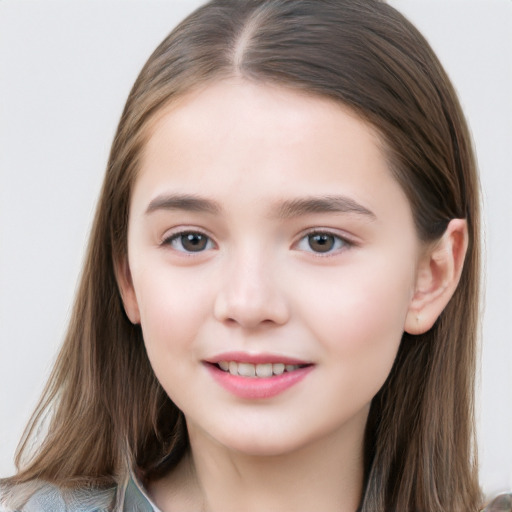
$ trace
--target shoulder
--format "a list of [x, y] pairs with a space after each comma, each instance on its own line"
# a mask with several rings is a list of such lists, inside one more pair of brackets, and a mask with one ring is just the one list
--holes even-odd
[[498, 496], [491, 501], [482, 512], [512, 512], [512, 493], [503, 494]]
[[8, 488], [0, 486], [0, 512], [159, 512], [157, 507], [153, 505], [139, 482], [129, 475], [120, 485], [107, 488], [101, 488], [89, 486], [71, 489], [59, 487], [55, 485], [40, 481], [31, 481]]
[[0, 512], [112, 512], [116, 493], [116, 488], [103, 489], [91, 488], [63, 489], [51, 484], [38, 482], [31, 482], [27, 484], [22, 484], [2, 493], [2, 500], [0, 506]]

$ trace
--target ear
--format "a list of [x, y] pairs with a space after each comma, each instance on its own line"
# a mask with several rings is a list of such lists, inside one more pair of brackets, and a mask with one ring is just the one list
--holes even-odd
[[128, 317], [133, 324], [140, 324], [140, 313], [129, 266], [127, 256], [125, 256], [115, 263], [115, 270], [116, 278], [121, 295], [125, 311]]
[[466, 219], [452, 219], [440, 240], [427, 249], [419, 264], [416, 279], [415, 291], [410, 304], [405, 323], [404, 330], [410, 334], [416, 335], [425, 333], [431, 328], [448, 303], [456, 289], [461, 275], [468, 244], [468, 236]]

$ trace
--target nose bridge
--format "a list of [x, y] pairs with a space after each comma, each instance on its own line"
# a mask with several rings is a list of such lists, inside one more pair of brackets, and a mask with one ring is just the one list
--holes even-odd
[[278, 272], [276, 259], [271, 249], [252, 244], [247, 244], [238, 250], [234, 251], [226, 260], [221, 283], [215, 306], [215, 314], [218, 320], [234, 322], [245, 328], [253, 328], [263, 323], [270, 323], [281, 324], [287, 321], [288, 315], [288, 309], [285, 291], [276, 277]]

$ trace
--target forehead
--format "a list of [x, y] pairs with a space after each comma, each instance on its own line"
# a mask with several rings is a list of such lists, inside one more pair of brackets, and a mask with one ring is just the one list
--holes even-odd
[[274, 202], [283, 196], [348, 194], [363, 204], [391, 191], [402, 200], [406, 199], [390, 171], [381, 140], [376, 130], [346, 107], [327, 98], [312, 95], [284, 87], [233, 79], [213, 83], [184, 95], [161, 111], [155, 119], [144, 151], [139, 174], [135, 187], [135, 199], [143, 194], [146, 198], [167, 192], [213, 195], [219, 200], [236, 198], [257, 203], [264, 199]]

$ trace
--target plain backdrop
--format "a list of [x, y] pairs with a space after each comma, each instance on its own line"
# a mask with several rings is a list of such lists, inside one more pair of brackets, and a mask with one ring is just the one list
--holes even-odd
[[[0, 0], [0, 477], [13, 473], [13, 453], [24, 426], [38, 399], [65, 331], [92, 216], [114, 131], [129, 89], [150, 52], [184, 15], [199, 5], [200, 1], [110, 0]], [[473, 133], [481, 173], [485, 218], [486, 292], [482, 350], [482, 373], [479, 397], [479, 440], [482, 485], [488, 494], [512, 488], [512, 200], [512, 2], [508, 0], [396, 0], [391, 2], [410, 18], [427, 37], [455, 83]]]

